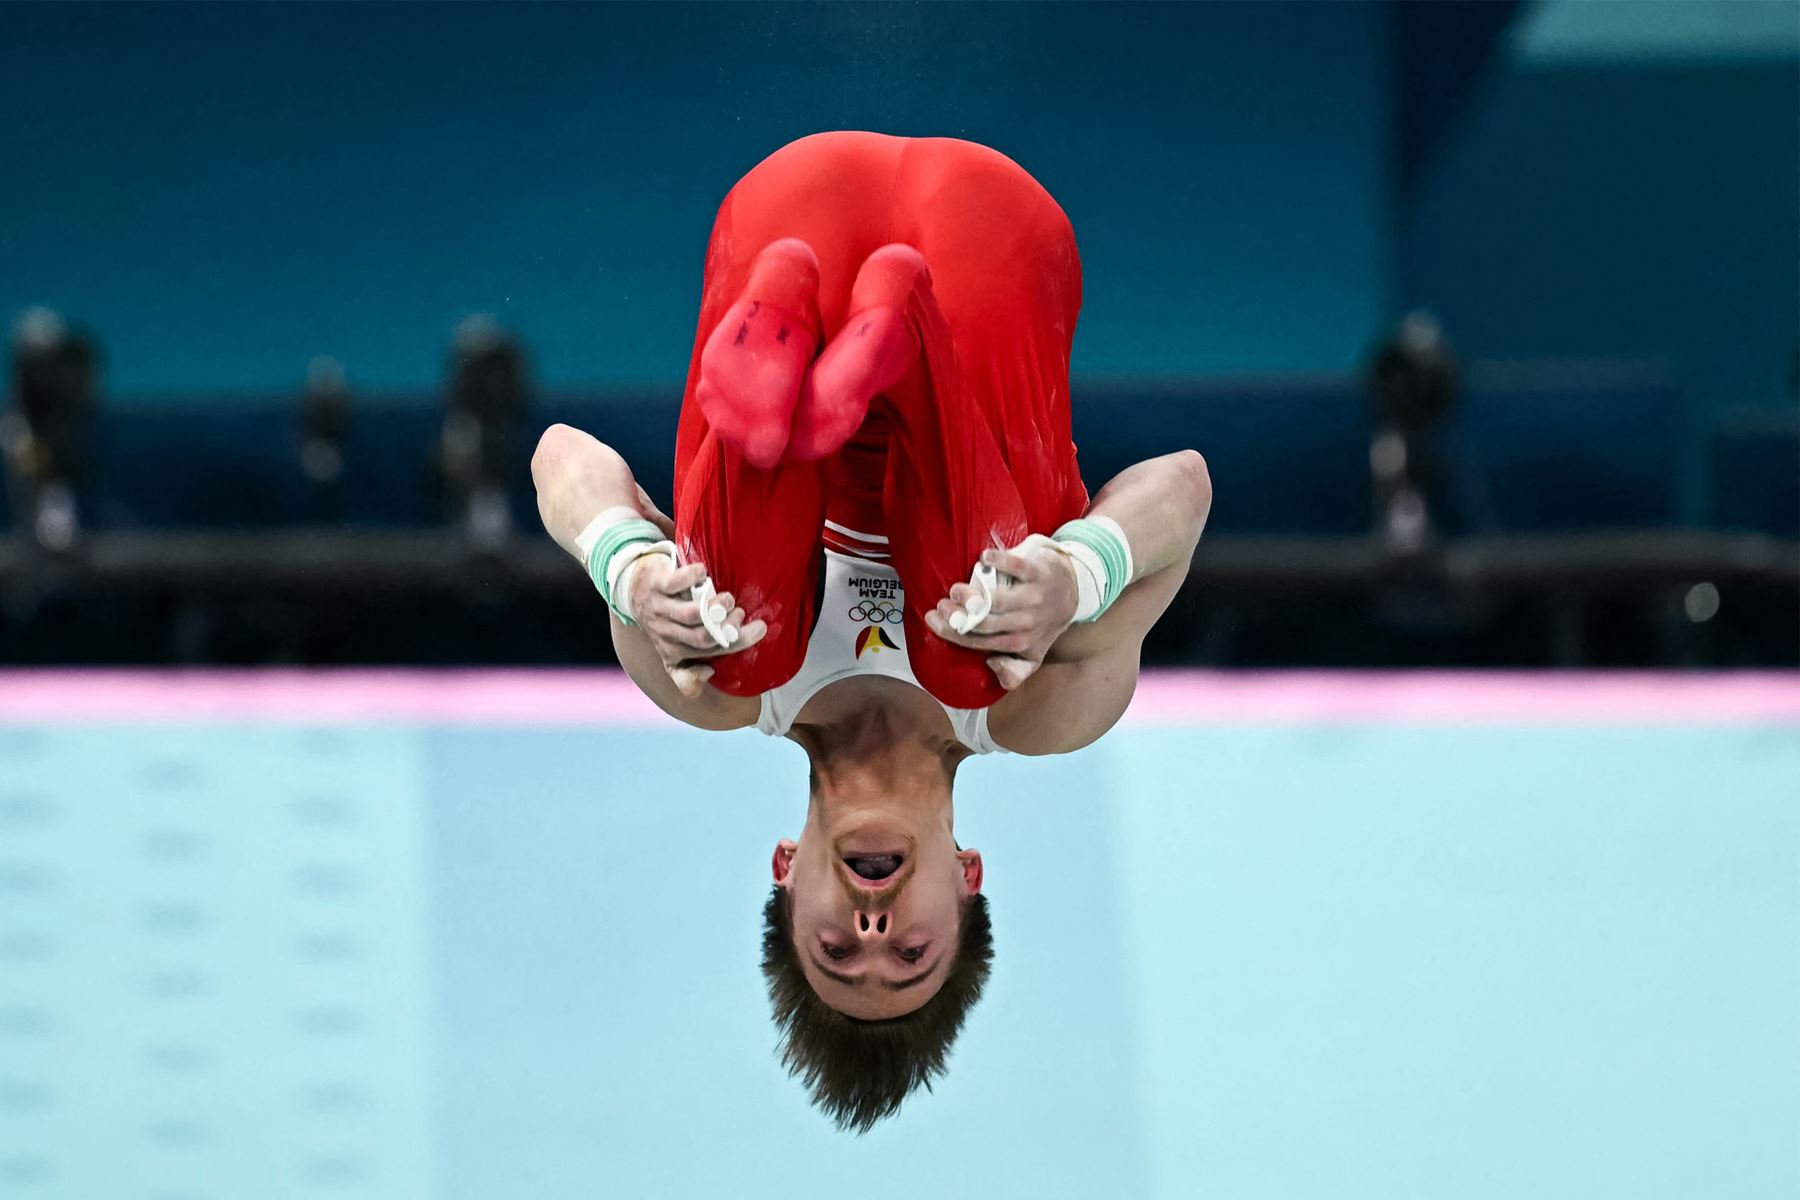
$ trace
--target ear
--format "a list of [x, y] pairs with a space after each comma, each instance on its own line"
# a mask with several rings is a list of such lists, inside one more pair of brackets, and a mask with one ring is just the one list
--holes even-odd
[[961, 866], [965, 891], [970, 896], [978, 894], [981, 890], [983, 879], [983, 863], [979, 850], [958, 850], [957, 857]]
[[782, 839], [777, 844], [772, 857], [772, 873], [773, 881], [777, 886], [790, 887], [790, 878], [794, 858], [798, 848], [794, 840]]

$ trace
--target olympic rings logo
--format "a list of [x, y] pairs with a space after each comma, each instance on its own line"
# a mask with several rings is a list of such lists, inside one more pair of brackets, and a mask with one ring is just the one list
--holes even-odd
[[898, 606], [885, 601], [873, 602], [864, 601], [857, 604], [848, 610], [849, 620], [860, 622], [867, 621], [876, 623], [897, 624], [902, 621], [903, 610]]

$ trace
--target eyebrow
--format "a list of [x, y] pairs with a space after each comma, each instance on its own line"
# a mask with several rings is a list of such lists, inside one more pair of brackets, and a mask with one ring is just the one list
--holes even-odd
[[[939, 962], [934, 962], [926, 969], [907, 979], [897, 982], [884, 984], [890, 991], [899, 992], [919, 985], [936, 970]], [[816, 958], [810, 958], [816, 968], [828, 978], [847, 986], [859, 987], [864, 980], [834, 971]]]

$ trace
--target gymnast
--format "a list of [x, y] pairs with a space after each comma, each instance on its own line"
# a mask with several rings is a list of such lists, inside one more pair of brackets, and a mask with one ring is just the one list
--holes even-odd
[[964, 141], [837, 131], [799, 139], [758, 164], [724, 198], [708, 245], [701, 310], [677, 432], [673, 520], [655, 506], [618, 453], [587, 434], [559, 424], [544, 433], [532, 462], [540, 512], [549, 534], [584, 565], [610, 608], [613, 644], [628, 675], [663, 712], [700, 730], [756, 729], [798, 743], [811, 761], [809, 805], [798, 837], [776, 843], [761, 954], [784, 1064], [839, 1127], [863, 1133], [944, 1071], [952, 1043], [988, 978], [993, 950], [980, 853], [954, 840], [952, 784], [960, 762], [977, 753], [1060, 754], [1092, 744], [1121, 717], [1135, 689], [1143, 638], [1177, 593], [1208, 514], [1212, 491], [1204, 459], [1187, 449], [1129, 467], [1088, 502], [1071, 436], [1069, 358], [1081, 297], [1080, 264], [1069, 219], [1030, 174], [997, 151]]

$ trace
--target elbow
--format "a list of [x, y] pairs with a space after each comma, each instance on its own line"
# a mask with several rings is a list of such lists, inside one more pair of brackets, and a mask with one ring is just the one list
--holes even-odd
[[1172, 455], [1182, 486], [1182, 491], [1187, 500], [1193, 523], [1193, 536], [1197, 540], [1207, 521], [1212, 503], [1213, 489], [1208, 467], [1203, 455], [1189, 448]]
[[566, 467], [571, 458], [573, 445], [582, 435], [570, 426], [558, 423], [548, 427], [540, 437], [531, 460], [531, 472], [534, 481], [541, 489], [548, 480], [556, 478], [562, 468]]

